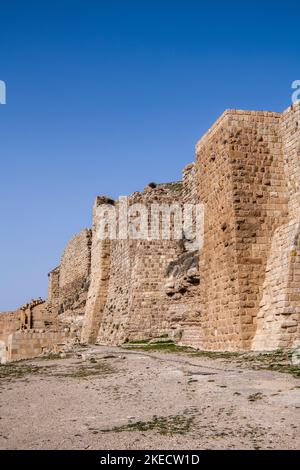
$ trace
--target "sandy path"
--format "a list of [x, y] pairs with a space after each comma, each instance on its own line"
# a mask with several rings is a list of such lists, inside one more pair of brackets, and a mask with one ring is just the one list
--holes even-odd
[[31, 360], [8, 366], [1, 366], [0, 371], [9, 371], [0, 380], [0, 449], [239, 449], [270, 448], [300, 449], [300, 380], [288, 374], [242, 367], [234, 360], [217, 360], [200, 357], [191, 357], [187, 354], [129, 351], [118, 348], [101, 346], [82, 351], [83, 357], [78, 353], [69, 358], [49, 360]]

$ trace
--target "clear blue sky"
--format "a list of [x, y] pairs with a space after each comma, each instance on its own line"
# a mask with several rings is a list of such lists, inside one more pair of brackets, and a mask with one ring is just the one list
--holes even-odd
[[291, 82], [300, 78], [300, 1], [270, 2], [259, 1], [243, 2], [224, 1], [112, 0], [61, 0], [25, 1], [0, 1], [0, 79], [7, 83], [7, 105], [0, 105], [0, 169], [1, 173], [0, 198], [1, 221], [0, 236], [0, 310], [14, 309], [32, 297], [46, 296], [47, 272], [59, 264], [60, 255], [69, 238], [84, 227], [91, 225], [91, 206], [96, 195], [105, 194], [115, 197], [141, 189], [150, 181], [170, 181], [179, 179], [184, 165], [193, 160], [195, 143], [225, 108], [264, 109], [280, 111], [289, 106], [291, 101]]

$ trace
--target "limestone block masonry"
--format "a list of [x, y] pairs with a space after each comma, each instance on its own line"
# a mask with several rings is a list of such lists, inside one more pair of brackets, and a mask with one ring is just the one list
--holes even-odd
[[91, 257], [92, 237], [91, 230], [85, 229], [72, 238], [66, 247], [62, 255], [60, 266], [49, 273], [48, 303], [48, 309], [54, 317], [58, 317], [60, 322], [68, 325], [72, 325], [74, 329], [81, 330], [86, 307], [86, 302], [91, 279]]
[[128, 205], [139, 204], [149, 207], [153, 204], [180, 205], [201, 203], [204, 208], [203, 244], [198, 249], [185, 232], [181, 241], [172, 235], [169, 239], [100, 239], [96, 236], [102, 221], [98, 208], [105, 203], [118, 210], [120, 203], [105, 196], [98, 196], [94, 204], [92, 230], [85, 229], [70, 241], [63, 253], [60, 265], [49, 274], [48, 301], [38, 299], [15, 311], [0, 314], [0, 356], [4, 360], [15, 360], [36, 355], [46, 350], [72, 346], [73, 342], [114, 344], [163, 336], [168, 336], [180, 344], [193, 346], [200, 349], [221, 351], [274, 350], [280, 348], [298, 348], [300, 344], [300, 103], [282, 112], [227, 110], [196, 145], [196, 161], [184, 167], [182, 181], [162, 184], [149, 184], [143, 192], [133, 193], [128, 199]]

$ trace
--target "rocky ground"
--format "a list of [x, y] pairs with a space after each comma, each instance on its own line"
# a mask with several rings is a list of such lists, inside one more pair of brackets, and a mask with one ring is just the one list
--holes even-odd
[[0, 449], [300, 449], [300, 370], [290, 366], [277, 355], [244, 356], [225, 354], [212, 354], [198, 353], [173, 347], [152, 347], [134, 344], [131, 348], [100, 347], [82, 348], [63, 358], [53, 356], [0, 366]]

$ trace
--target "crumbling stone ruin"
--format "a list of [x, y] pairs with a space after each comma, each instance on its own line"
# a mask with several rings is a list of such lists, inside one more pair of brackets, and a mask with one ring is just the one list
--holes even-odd
[[152, 204], [178, 205], [202, 203], [204, 210], [203, 244], [197, 248], [193, 240], [183, 234], [183, 238], [155, 239], [148, 237], [133, 239], [126, 237], [120, 239], [100, 238], [96, 235], [102, 222], [98, 209], [104, 204], [118, 209], [123, 199], [116, 201], [104, 196], [97, 197], [94, 205], [92, 230], [86, 229], [72, 239], [63, 253], [60, 265], [49, 274], [49, 293], [47, 301], [33, 301], [15, 312], [1, 313], [0, 318], [0, 355], [3, 361], [31, 357], [50, 350], [59, 350], [77, 343], [121, 344], [128, 341], [155, 338], [165, 335], [182, 345], [186, 345], [205, 350], [258, 351], [300, 347], [300, 104], [289, 107], [284, 113], [257, 111], [227, 110], [196, 145], [196, 161], [184, 169], [182, 182], [159, 184], [150, 183], [143, 192], [133, 193], [127, 200], [127, 205], [142, 204], [148, 208]]

